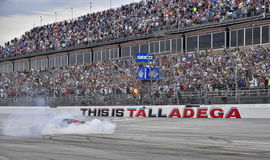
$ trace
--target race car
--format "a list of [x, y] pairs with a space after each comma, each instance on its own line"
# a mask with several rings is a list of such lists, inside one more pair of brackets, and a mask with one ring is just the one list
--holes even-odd
[[33, 126], [30, 128], [30, 132], [35, 135], [40, 135], [44, 129], [44, 128], [51, 127], [55, 128], [62, 129], [69, 127], [70, 125], [74, 125], [78, 126], [86, 123], [84, 122], [86, 121], [81, 121], [74, 119], [70, 118], [66, 118], [64, 119], [58, 119], [51, 121], [47, 122], [37, 125]]
[[70, 119], [63, 119], [61, 123], [61, 125], [66, 126], [66, 127], [72, 124], [81, 125], [81, 124], [85, 124], [85, 121], [81, 121], [74, 119], [68, 118]]

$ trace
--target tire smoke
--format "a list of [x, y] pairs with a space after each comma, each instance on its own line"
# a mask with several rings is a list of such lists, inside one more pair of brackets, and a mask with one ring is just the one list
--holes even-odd
[[22, 110], [18, 110], [10, 115], [7, 119], [3, 121], [3, 134], [10, 136], [22, 136], [26, 137], [33, 136], [48, 135], [71, 134], [79, 134], [83, 135], [90, 134], [113, 134], [117, 124], [106, 121], [103, 121], [96, 119], [89, 121], [87, 121], [83, 124], [74, 124], [64, 125], [62, 120], [68, 118], [76, 119], [80, 120], [82, 117], [75, 116], [70, 113], [56, 112], [53, 110], [50, 111], [43, 108], [36, 108], [36, 109], [29, 111]]

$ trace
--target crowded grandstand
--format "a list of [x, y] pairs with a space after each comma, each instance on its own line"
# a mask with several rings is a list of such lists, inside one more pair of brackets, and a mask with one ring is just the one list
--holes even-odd
[[[9, 103], [16, 98], [20, 103], [23, 98], [27, 103], [33, 97], [45, 97], [46, 100], [67, 98], [58, 105], [70, 105], [77, 98], [80, 105], [173, 104], [181, 104], [198, 103], [202, 104], [221, 103], [239, 103], [243, 101], [249, 103], [255, 100], [251, 97], [256, 97], [257, 103], [269, 103], [270, 91], [270, 51], [269, 47], [270, 39], [269, 1], [259, 0], [194, 0], [190, 1], [170, 0], [144, 0], [140, 2], [123, 5], [118, 8], [106, 10], [81, 16], [75, 19], [58, 22], [33, 28], [22, 36], [5, 43], [5, 45], [0, 47], [0, 89], [1, 97]], [[144, 80], [138, 79], [138, 69], [143, 66], [159, 69], [159, 78]], [[136, 62], [137, 53], [147, 53], [155, 55], [153, 62]], [[56, 101], [47, 103], [53, 105]], [[71, 99], [69, 104], [66, 99]]]

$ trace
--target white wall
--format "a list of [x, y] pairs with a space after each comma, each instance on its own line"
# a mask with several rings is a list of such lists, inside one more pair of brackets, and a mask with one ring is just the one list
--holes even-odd
[[69, 113], [80, 116], [81, 115], [89, 116], [89, 109], [91, 111], [90, 116], [95, 116], [93, 115], [104, 117], [164, 117], [181, 118], [185, 117], [184, 112], [186, 111], [189, 115], [192, 111], [195, 114], [190, 118], [252, 118], [270, 118], [270, 104], [242, 104], [240, 105], [202, 105], [199, 107], [186, 107], [181, 105], [169, 106], [119, 106], [85, 107], [76, 106], [68, 107], [60, 107], [56, 108], [42, 107], [0, 107], [0, 114], [10, 114], [14, 112], [21, 112], [25, 114], [29, 111], [29, 113], [34, 110], [46, 111], [46, 113], [54, 113], [54, 114], [58, 112]]

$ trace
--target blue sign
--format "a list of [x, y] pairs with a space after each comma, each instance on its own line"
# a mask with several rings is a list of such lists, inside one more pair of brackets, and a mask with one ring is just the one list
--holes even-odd
[[160, 74], [159, 70], [160, 72], [159, 68], [151, 68], [149, 75], [149, 78], [152, 79], [159, 79], [160, 75]]
[[150, 72], [149, 68], [145, 67], [139, 67], [138, 70], [138, 79], [145, 80], [143, 79], [148, 79], [149, 72]]
[[154, 55], [146, 53], [139, 53], [137, 54], [136, 55], [136, 62], [153, 62], [154, 60]]
[[159, 69], [157, 68], [151, 68], [143, 67], [139, 67], [138, 70], [138, 79], [144, 80], [155, 79], [159, 79], [160, 75]]

